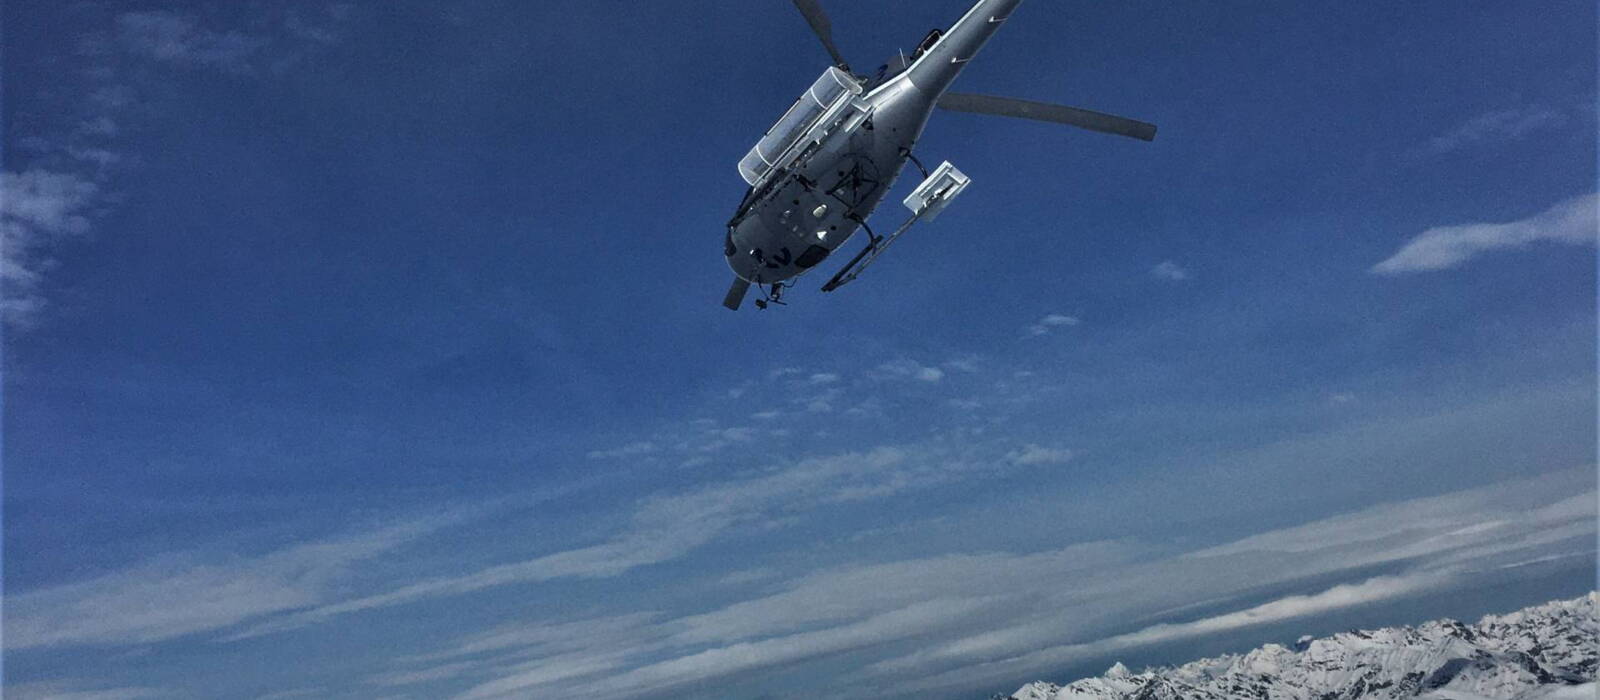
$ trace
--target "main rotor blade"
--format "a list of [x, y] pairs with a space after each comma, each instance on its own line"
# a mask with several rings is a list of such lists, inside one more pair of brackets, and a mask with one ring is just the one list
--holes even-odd
[[847, 72], [851, 72], [845, 60], [834, 44], [831, 33], [831, 22], [816, 0], [793, 0], [794, 4], [805, 17], [809, 25], [821, 41], [836, 65]]
[[965, 93], [945, 93], [937, 103], [938, 107], [953, 111], [1013, 117], [1066, 124], [1094, 131], [1119, 135], [1150, 141], [1154, 139], [1157, 127], [1152, 124], [1084, 109], [1017, 99]]
[[736, 277], [726, 295], [723, 304], [728, 309], [737, 311], [743, 300], [750, 286], [749, 282], [741, 278]]

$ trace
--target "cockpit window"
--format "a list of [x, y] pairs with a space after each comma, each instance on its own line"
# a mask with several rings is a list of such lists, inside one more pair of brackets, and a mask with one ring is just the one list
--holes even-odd
[[935, 28], [926, 36], [918, 46], [914, 54], [913, 58], [918, 57], [927, 51], [932, 49], [942, 36], [943, 33], [941, 29]]

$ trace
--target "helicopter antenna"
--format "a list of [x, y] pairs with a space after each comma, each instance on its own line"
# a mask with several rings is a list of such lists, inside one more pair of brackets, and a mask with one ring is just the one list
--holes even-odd
[[793, 0], [794, 4], [804, 16], [813, 31], [818, 37], [836, 65], [847, 73], [853, 74], [842, 55], [833, 42], [831, 31], [831, 22], [816, 0]]

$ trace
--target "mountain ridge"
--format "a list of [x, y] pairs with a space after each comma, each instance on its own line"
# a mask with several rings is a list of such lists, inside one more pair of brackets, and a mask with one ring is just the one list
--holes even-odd
[[1178, 666], [1150, 667], [1135, 675], [1119, 662], [1102, 675], [1061, 685], [1042, 681], [1030, 683], [1007, 696], [998, 695], [992, 700], [1218, 700], [1237, 698], [1304, 700], [1424, 698], [1428, 700], [1564, 700], [1568, 698], [1594, 698], [1600, 630], [1600, 591], [1576, 598], [1556, 601], [1501, 615], [1488, 615], [1472, 626], [1447, 618], [1416, 625], [1344, 632], [1321, 638], [1301, 637], [1294, 645], [1266, 644], [1248, 652], [1200, 659]]

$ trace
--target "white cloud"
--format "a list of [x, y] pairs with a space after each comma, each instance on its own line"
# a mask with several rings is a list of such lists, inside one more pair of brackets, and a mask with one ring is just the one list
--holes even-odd
[[1431, 139], [1421, 147], [1412, 151], [1410, 155], [1414, 157], [1438, 156], [1479, 144], [1516, 140], [1540, 130], [1559, 126], [1565, 122], [1564, 116], [1554, 109], [1539, 105], [1492, 111], [1476, 116], [1448, 132]]
[[970, 683], [976, 678], [1013, 678], [1030, 670], [1048, 668], [1134, 648], [1182, 639], [1199, 637], [1239, 628], [1325, 613], [1422, 593], [1457, 583], [1455, 577], [1447, 572], [1428, 572], [1411, 575], [1375, 577], [1353, 584], [1341, 584], [1314, 594], [1289, 596], [1237, 611], [1184, 623], [1152, 625], [1133, 632], [1106, 637], [1089, 642], [1057, 645], [986, 663], [968, 672], [946, 672], [913, 682], [907, 688], [933, 688], [958, 679]]
[[[778, 509], [788, 513], [864, 496], [882, 497], [913, 486], [939, 482], [937, 463], [908, 472], [897, 470], [911, 455], [906, 450], [886, 447], [864, 452], [809, 459], [762, 476], [703, 487], [676, 494], [662, 494], [645, 499], [635, 507], [629, 527], [603, 544], [558, 552], [522, 561], [493, 566], [466, 574], [440, 577], [404, 586], [390, 591], [323, 605], [251, 627], [235, 638], [246, 638], [317, 623], [345, 614], [478, 591], [518, 583], [534, 583], [565, 578], [612, 578], [636, 568], [680, 558], [740, 525], [769, 520]], [[911, 481], [906, 474], [917, 475], [917, 481]]]
[[307, 687], [305, 688], [295, 688], [267, 693], [254, 698], [254, 700], [287, 700], [291, 698], [316, 698], [325, 697], [331, 693], [326, 687]]
[[179, 62], [195, 62], [232, 70], [242, 69], [247, 59], [265, 44], [264, 40], [234, 32], [215, 32], [199, 27], [193, 18], [168, 11], [128, 12], [118, 17], [119, 39], [129, 51], [159, 60]]
[[1390, 275], [1452, 268], [1481, 253], [1502, 249], [1518, 248], [1542, 241], [1582, 245], [1594, 245], [1596, 240], [1596, 208], [1600, 198], [1591, 193], [1565, 200], [1536, 215], [1521, 220], [1505, 223], [1481, 223], [1446, 226], [1429, 229], [1408, 242], [1397, 252], [1371, 269], [1372, 273]]
[[1077, 317], [1059, 314], [1049, 314], [1026, 328], [1027, 334], [1031, 336], [1042, 336], [1056, 328], [1076, 326], [1081, 324], [1081, 320]]
[[840, 375], [833, 373], [814, 373], [809, 378], [809, 383], [814, 384], [830, 384], [839, 381]]
[[1430, 572], [1403, 576], [1378, 576], [1355, 584], [1340, 584], [1316, 594], [1289, 596], [1241, 610], [1181, 624], [1163, 624], [1145, 628], [1133, 633], [1111, 637], [1096, 643], [1102, 647], [1132, 647], [1187, 637], [1192, 637], [1242, 627], [1313, 615], [1344, 608], [1365, 605], [1441, 587], [1451, 582], [1456, 577], [1449, 572]]
[[[1503, 569], [1506, 562], [1535, 561], [1550, 551], [1562, 556], [1574, 542], [1588, 542], [1595, 534], [1593, 476], [1579, 470], [1422, 499], [1388, 504], [1253, 537], [1194, 554], [1135, 562], [1101, 571], [1105, 576], [1082, 581], [1059, 574], [1049, 577], [1050, 585], [1075, 589], [1070, 593], [1047, 597], [1012, 616], [999, 611], [977, 633], [869, 666], [872, 677], [911, 679], [895, 689], [905, 691], [1014, 680], [1048, 668], [1132, 648], [1422, 594], [1471, 582], [1484, 572]], [[1249, 603], [1250, 591], [1329, 575], [1348, 576], [1351, 580], [1258, 603]], [[1127, 618], [1179, 617], [1198, 600], [1212, 608], [1235, 600], [1234, 610], [1187, 622], [1149, 624], [1131, 631], [1118, 631]], [[1401, 566], [1401, 572], [1375, 577], [1362, 573], [1378, 562]], [[1588, 492], [1563, 499], [1560, 493], [1575, 486]], [[1473, 527], [1485, 518], [1501, 521], [1494, 527]], [[985, 590], [990, 596], [1007, 588], [996, 585]], [[1152, 581], [1149, 587], [1129, 582]]]
[[62, 239], [86, 233], [90, 228], [89, 214], [98, 201], [99, 188], [92, 180], [74, 174], [34, 168], [20, 172], [0, 172], [0, 285], [4, 298], [0, 305], [5, 321], [17, 327], [29, 326], [44, 304], [41, 287], [45, 275], [55, 264], [48, 252]]
[[973, 355], [949, 360], [943, 363], [942, 367], [967, 373], [976, 373], [979, 371], [980, 363], [979, 359]]
[[[12, 128], [38, 131], [18, 134], [16, 142], [30, 152], [31, 163], [0, 173], [0, 295], [0, 318], [13, 329], [32, 327], [46, 304], [45, 275], [57, 265], [52, 254], [66, 236], [88, 233], [92, 221], [117, 194], [111, 188], [113, 169], [130, 158], [114, 141], [124, 131], [122, 120], [151, 84], [168, 78], [162, 72], [146, 70], [152, 65], [189, 65], [241, 75], [287, 66], [306, 54], [307, 46], [329, 44], [348, 10], [333, 6], [312, 13], [295, 8], [270, 12], [249, 24], [260, 35], [207, 29], [195, 17], [162, 10], [129, 12], [117, 15], [108, 29], [87, 29], [73, 51], [51, 58], [61, 67], [58, 88], [71, 101], [64, 117], [39, 124], [22, 122]], [[158, 111], [147, 102], [143, 112]]]
[[264, 68], [281, 68], [291, 63], [305, 47], [334, 44], [338, 38], [337, 26], [346, 13], [332, 8], [322, 17], [308, 18], [297, 10], [289, 10], [265, 32], [247, 33], [232, 29], [215, 29], [205, 26], [196, 16], [164, 10], [127, 12], [117, 17], [117, 39], [122, 48], [131, 55], [166, 64], [207, 68], [233, 74], [252, 74]]
[[[1515, 484], [1515, 492], [1502, 485], [1453, 492], [1438, 496], [1378, 504], [1356, 511], [1243, 538], [1227, 544], [1196, 551], [1185, 556], [1200, 558], [1256, 553], [1280, 555], [1318, 551], [1336, 542], [1346, 545], [1379, 543], [1396, 535], [1405, 535], [1408, 542], [1431, 542], [1444, 546], [1435, 536], [1471, 531], [1462, 529], [1482, 522], [1504, 508], [1536, 503], [1560, 493], [1552, 486], [1535, 479]], [[1393, 557], [1393, 547], [1374, 547], [1370, 556]], [[1361, 565], [1376, 563], [1374, 559], [1361, 559]]]
[[441, 597], [454, 596], [520, 583], [535, 583], [564, 578], [604, 578], [617, 576], [636, 568], [675, 559], [707, 543], [740, 520], [740, 513], [731, 509], [709, 509], [701, 513], [687, 513], [680, 517], [661, 517], [661, 513], [645, 513], [635, 517], [638, 526], [604, 544], [559, 552], [528, 560], [488, 567], [468, 574], [433, 578], [385, 592], [320, 606], [251, 627], [230, 639], [243, 639], [319, 623], [343, 615]]
[[808, 575], [793, 582], [787, 590], [752, 600], [736, 603], [711, 612], [680, 618], [674, 622], [675, 639], [688, 645], [712, 642], [731, 642], [812, 628], [820, 623], [856, 620], [925, 600], [943, 598], [947, 599], [1032, 588], [1032, 583], [1102, 567], [1129, 563], [1144, 548], [1121, 542], [1089, 542], [1030, 554], [994, 553], [958, 554], [841, 568]]
[[914, 379], [926, 382], [937, 382], [943, 379], [945, 375], [944, 371], [936, 367], [923, 365], [915, 361], [907, 359], [900, 359], [882, 364], [878, 368], [878, 377], [888, 379]]
[[119, 126], [110, 116], [101, 114], [88, 119], [79, 124], [78, 132], [82, 133], [114, 138], [119, 132]]
[[718, 580], [718, 585], [731, 586], [738, 586], [773, 578], [781, 574], [778, 570], [768, 567], [758, 567], [758, 568], [738, 570], [725, 575]]
[[883, 415], [883, 407], [881, 402], [875, 398], [868, 398], [845, 410], [843, 414], [856, 418], [879, 417]]
[[1013, 463], [1021, 465], [1033, 465], [1063, 463], [1070, 460], [1073, 453], [1069, 449], [1044, 447], [1034, 444], [1029, 444], [1017, 450], [1013, 450], [1007, 454], [1007, 459]]
[[513, 667], [514, 672], [476, 686], [461, 694], [454, 696], [455, 700], [483, 700], [493, 698], [518, 698], [537, 697], [529, 693], [530, 689], [548, 685], [552, 683], [610, 672], [622, 666], [623, 654], [617, 653], [577, 652], [525, 662]]
[[371, 675], [366, 680], [367, 684], [391, 687], [395, 687], [455, 678], [479, 667], [479, 663], [475, 661], [441, 664], [417, 670], [396, 671]]
[[1150, 269], [1150, 274], [1159, 279], [1170, 281], [1182, 281], [1190, 279], [1192, 275], [1189, 271], [1171, 260], [1167, 260], [1159, 263]]
[[[727, 574], [723, 587], [766, 579], [772, 583], [749, 588], [752, 597], [677, 616], [647, 609], [578, 620], [517, 622], [443, 643], [439, 652], [402, 659], [395, 670], [372, 680], [421, 682], [447, 676], [468, 686], [461, 698], [660, 695], [695, 684], [828, 655], [851, 654], [858, 667], [843, 671], [835, 687], [868, 687], [897, 695], [921, 688], [956, 689], [1021, 678], [1073, 661], [1145, 646], [1419, 595], [1473, 581], [1474, 572], [1570, 555], [1574, 542], [1588, 543], [1595, 534], [1592, 470], [1576, 470], [1433, 497], [1397, 502], [1256, 535], [1186, 555], [1164, 546], [1127, 541], [1087, 542], [1032, 553], [979, 552], [850, 565], [783, 580], [762, 568]], [[727, 530], [790, 510], [851, 498], [853, 491], [920, 483], [927, 475], [916, 471], [926, 456], [895, 451], [808, 461], [744, 480], [649, 499], [636, 510], [637, 531], [659, 531], [708, 522]], [[1198, 599], [1215, 611], [1195, 620], [1184, 615]], [[1397, 569], [1376, 577], [1369, 572], [1379, 562]]]
[[48, 681], [42, 682], [6, 685], [5, 696], [17, 700], [141, 700], [145, 698], [171, 697], [171, 691], [145, 687], [122, 687], [118, 688], [84, 689], [87, 683], [76, 681]]
[[536, 625], [507, 624], [458, 640], [442, 651], [420, 656], [398, 659], [403, 665], [451, 660], [510, 650], [556, 654], [568, 653], [597, 645], [609, 645], [626, 638], [651, 637], [648, 626], [658, 621], [661, 615], [654, 612], [640, 612], [609, 616], [588, 618]]
[[27, 592], [8, 591], [5, 643], [7, 650], [75, 644], [127, 644], [151, 642], [225, 628], [262, 615], [318, 604], [334, 592], [336, 586], [355, 572], [359, 564], [396, 548], [445, 524], [448, 519], [436, 518], [285, 548], [251, 559], [193, 553], [160, 558], [132, 568], [73, 583]]
[[[585, 583], [585, 579], [644, 575], [638, 568], [677, 560], [691, 566], [704, 595], [651, 598], [640, 604], [618, 595], [585, 620], [533, 619], [439, 641], [440, 649], [368, 676], [369, 682], [387, 687], [436, 682], [479, 697], [669, 694], [690, 684], [834, 654], [851, 659], [825, 694], [863, 677], [870, 687], [901, 691], [931, 676], [945, 689], [969, 686], [992, 670], [1009, 680], [1048, 668], [1028, 655], [1041, 649], [1080, 656], [1338, 609], [1370, 601], [1449, 586], [1459, 572], [1549, 559], [1594, 533], [1592, 477], [1545, 483], [1536, 480], [1378, 506], [1187, 553], [1170, 543], [1098, 542], [1037, 551], [981, 551], [929, 557], [870, 545], [895, 539], [879, 534], [851, 546], [864, 553], [847, 565], [806, 575], [770, 576], [765, 569], [744, 577], [716, 567], [780, 566], [786, 573], [817, 559], [723, 558], [723, 546], [737, 536], [773, 527], [810, 527], [804, 520], [878, 509], [843, 505], [883, 499], [992, 470], [1070, 458], [1060, 446], [994, 441], [966, 452], [951, 446], [903, 448], [705, 471], [726, 481], [679, 488], [623, 503], [622, 518], [595, 516], [618, 526], [578, 545], [558, 543], [495, 566], [441, 566], [430, 579], [402, 578], [389, 589], [344, 584], [345, 598], [319, 594], [317, 602], [249, 621], [244, 637], [318, 623], [351, 613], [423, 601], [454, 606], [446, 597], [516, 585], [536, 598], [547, 592], [533, 585], [562, 578], [579, 587], [626, 587], [637, 582]], [[1022, 505], [1051, 517], [1085, 506], [1084, 500], [1062, 492], [1057, 503], [1041, 498]], [[684, 426], [684, 434], [724, 440], [727, 422], [704, 419]], [[406, 610], [387, 610], [350, 623], [406, 615]], [[945, 528], [922, 519], [906, 533]], [[803, 385], [810, 372], [797, 374], [785, 391]], [[881, 550], [906, 560], [875, 562]], [[911, 366], [892, 376], [913, 382]], [[1378, 564], [1390, 575], [1372, 579]]]
[[89, 222], [84, 213], [95, 197], [98, 188], [91, 182], [72, 174], [33, 169], [20, 173], [0, 172], [0, 212], [7, 221], [49, 234], [82, 233], [88, 230]]
[[[918, 602], [843, 625], [711, 649], [650, 664], [583, 684], [585, 694], [596, 697], [656, 692], [707, 679], [903, 639], [913, 639], [958, 622], [984, 609], [993, 599], [978, 597], [955, 599], [932, 599]], [[499, 694], [482, 695], [470, 693], [461, 698], [504, 697]]]
[[755, 435], [755, 429], [748, 427], [730, 427], [714, 431], [715, 436], [720, 440], [730, 443], [736, 443], [747, 442], [754, 439]]

